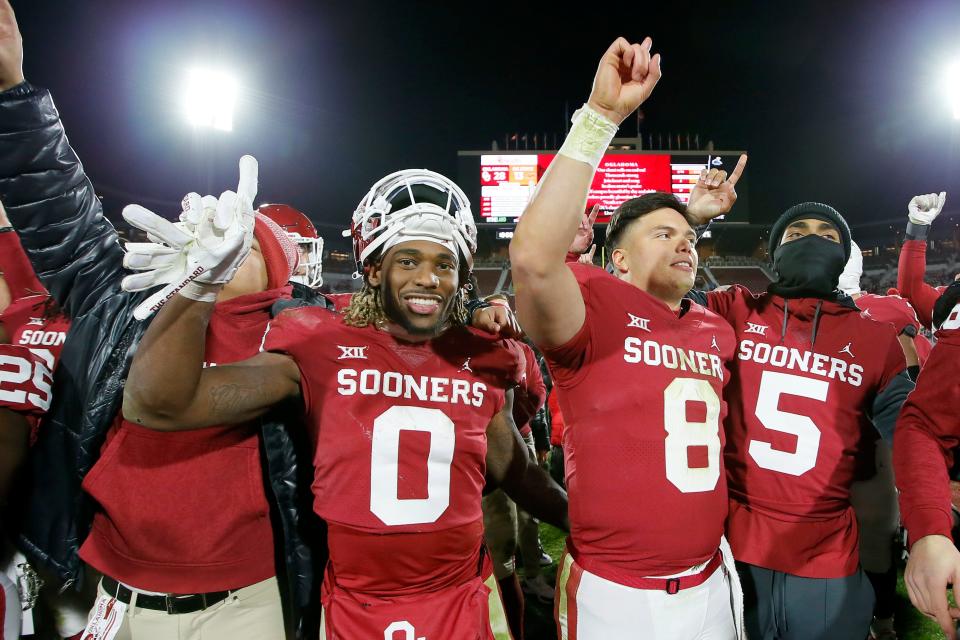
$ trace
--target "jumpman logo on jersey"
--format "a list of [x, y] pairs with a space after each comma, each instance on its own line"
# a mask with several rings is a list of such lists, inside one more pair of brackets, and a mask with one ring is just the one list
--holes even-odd
[[628, 312], [629, 320], [627, 327], [630, 328], [638, 328], [651, 333], [651, 329], [649, 327], [649, 320], [645, 318], [638, 317]]
[[769, 327], [765, 325], [758, 324], [747, 322], [747, 327], [744, 333], [750, 333], [760, 335], [765, 337], [767, 331]]
[[848, 342], [846, 346], [838, 352], [841, 353], [845, 353], [851, 356], [851, 357], [855, 357], [851, 350], [851, 347], [852, 343]]
[[470, 366], [470, 357], [468, 357], [463, 364], [460, 369], [460, 371], [465, 371], [473, 373], [473, 371]]
[[712, 338], [711, 348], [712, 348], [716, 349], [719, 353], [720, 350], [715, 335]]
[[872, 316], [868, 308], [862, 312], [862, 316], [866, 318], [872, 318]]
[[367, 359], [365, 351], [368, 347], [364, 346], [342, 346], [338, 345], [338, 348], [342, 351], [338, 359]]

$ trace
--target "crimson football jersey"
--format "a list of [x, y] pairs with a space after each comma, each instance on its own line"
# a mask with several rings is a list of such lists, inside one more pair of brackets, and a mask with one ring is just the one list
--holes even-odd
[[507, 343], [516, 346], [520, 353], [521, 363], [524, 372], [520, 384], [514, 393], [513, 418], [522, 436], [527, 437], [533, 432], [530, 422], [543, 405], [546, 398], [546, 388], [535, 352], [530, 346], [521, 341], [508, 339]]
[[894, 448], [894, 469], [900, 494], [902, 519], [908, 533], [910, 544], [927, 535], [939, 534], [950, 538], [953, 522], [948, 467], [952, 464], [954, 450], [960, 443], [960, 423], [957, 419], [957, 408], [960, 403], [960, 377], [957, 372], [960, 361], [960, 304], [948, 317], [936, 335], [937, 341], [917, 381], [917, 386], [904, 405], [897, 423]]
[[482, 542], [481, 494], [485, 483], [486, 428], [503, 406], [505, 389], [517, 385], [522, 374], [516, 354], [500, 342], [454, 327], [437, 338], [418, 343], [405, 342], [375, 327], [356, 328], [345, 324], [342, 317], [314, 307], [288, 310], [272, 322], [262, 349], [291, 355], [301, 371], [300, 385], [314, 451], [314, 509], [329, 525], [328, 541], [331, 570], [339, 587], [371, 593], [401, 595], [458, 585], [477, 576]]
[[70, 327], [70, 320], [61, 313], [49, 318], [45, 316], [45, 308], [46, 296], [32, 296], [14, 301], [0, 316], [0, 322], [7, 333], [10, 343], [26, 347], [41, 354], [48, 362], [52, 369], [58, 361]]
[[918, 318], [923, 325], [929, 328], [932, 324], [933, 307], [936, 301], [947, 287], [943, 286], [935, 287], [925, 283], [927, 240], [906, 240], [901, 247], [897, 273], [897, 287], [899, 294], [909, 301], [916, 311]]
[[0, 267], [13, 299], [10, 305], [0, 313], [0, 322], [10, 343], [27, 347], [45, 359], [52, 371], [57, 364], [71, 321], [62, 313], [48, 317], [47, 306], [50, 302], [49, 295], [37, 278], [16, 233], [11, 230], [0, 232]]
[[921, 325], [915, 310], [908, 300], [898, 295], [887, 295], [865, 294], [856, 299], [855, 303], [861, 310], [863, 316], [874, 320], [893, 324], [899, 335], [909, 325], [914, 327], [917, 332], [912, 339], [916, 350], [920, 366], [924, 365], [932, 347], [928, 339], [919, 332]]
[[[16, 300], [0, 314], [0, 323], [6, 333], [10, 344], [27, 348], [45, 363], [45, 368], [35, 370], [46, 381], [42, 383], [48, 397], [52, 386], [52, 376], [57, 366], [70, 325], [70, 321], [63, 312], [49, 318], [45, 316], [46, 295], [34, 295]], [[31, 429], [31, 443], [36, 440], [41, 421], [40, 415], [28, 415], [27, 420]], [[50, 402], [49, 396], [45, 404]]]
[[591, 265], [568, 263], [580, 286], [587, 312], [582, 329], [565, 345], [545, 350], [565, 422], [563, 442], [571, 528], [570, 546], [578, 565], [607, 579], [628, 584], [634, 578], [679, 573], [710, 559], [717, 552], [727, 512], [727, 494], [722, 452], [725, 437], [720, 426], [727, 410], [721, 392], [729, 377], [725, 364], [733, 357], [734, 335], [726, 321], [688, 299], [679, 314], [651, 295]]
[[52, 374], [45, 359], [28, 348], [16, 345], [0, 344], [0, 408], [6, 408], [25, 415], [32, 416], [45, 413], [49, 408], [51, 397]]
[[725, 317], [737, 333], [738, 349], [731, 367], [732, 379], [725, 396], [730, 407], [726, 423], [727, 445], [725, 453], [731, 503], [727, 530], [734, 555], [740, 561], [804, 577], [831, 578], [851, 575], [858, 566], [858, 537], [856, 520], [848, 498], [862, 436], [874, 427], [870, 419], [876, 397], [906, 368], [894, 326], [864, 318], [854, 306], [817, 299], [785, 299], [770, 294], [754, 295], [739, 285], [725, 291], [706, 294], [710, 309]]

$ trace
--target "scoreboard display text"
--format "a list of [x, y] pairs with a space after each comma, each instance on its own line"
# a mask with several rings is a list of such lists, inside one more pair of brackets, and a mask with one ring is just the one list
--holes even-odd
[[[601, 205], [597, 223], [607, 223], [616, 207], [626, 200], [656, 191], [673, 193], [685, 204], [702, 170], [709, 165], [721, 168], [728, 164], [723, 157], [708, 155], [672, 155], [668, 153], [608, 153], [603, 158], [595, 174], [588, 195], [587, 206]], [[520, 217], [536, 187], [556, 154], [505, 154], [480, 155], [480, 193], [478, 222], [514, 222]]]

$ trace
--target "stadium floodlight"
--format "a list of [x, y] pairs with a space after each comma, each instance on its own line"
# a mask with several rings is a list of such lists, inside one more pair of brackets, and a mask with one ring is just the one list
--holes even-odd
[[960, 120], [960, 61], [956, 61], [948, 67], [945, 76], [945, 91], [950, 103], [954, 119]]
[[238, 91], [238, 83], [234, 77], [224, 71], [196, 67], [188, 71], [182, 95], [182, 103], [187, 120], [195, 126], [203, 126], [225, 131], [233, 131], [233, 113]]

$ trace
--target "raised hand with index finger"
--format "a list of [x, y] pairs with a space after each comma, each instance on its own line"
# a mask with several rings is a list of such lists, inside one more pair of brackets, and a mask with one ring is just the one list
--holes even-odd
[[739, 159], [737, 165], [728, 177], [726, 172], [715, 168], [703, 169], [696, 185], [691, 193], [687, 206], [688, 214], [700, 225], [705, 224], [711, 220], [730, 211], [737, 199], [735, 187], [745, 168], [747, 161], [747, 154], [742, 154]]
[[133, 226], [145, 231], [152, 242], [127, 244], [124, 265], [128, 268], [140, 272], [123, 278], [122, 287], [128, 291], [139, 291], [162, 285], [166, 286], [139, 305], [133, 315], [138, 319], [146, 318], [178, 293], [195, 300], [213, 302], [224, 284], [230, 281], [248, 254], [252, 244], [255, 216], [252, 204], [257, 192], [257, 162], [251, 155], [240, 159], [240, 178], [237, 191], [225, 191], [219, 199], [189, 194], [184, 200], [184, 211], [178, 224], [173, 223], [139, 205], [130, 205], [124, 208], [123, 216]]

